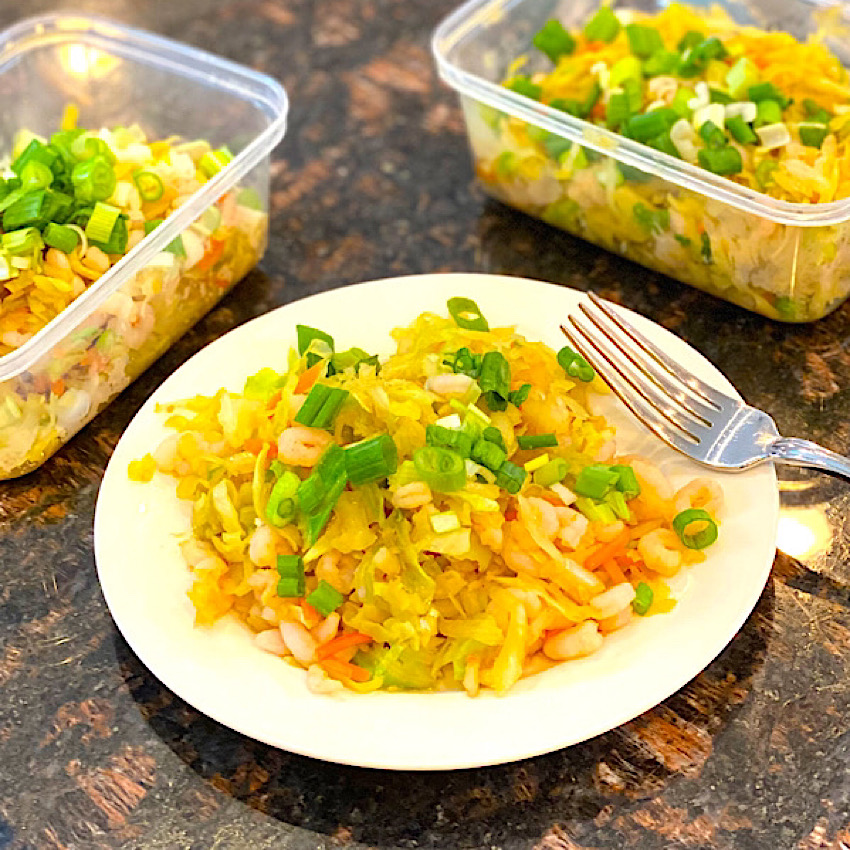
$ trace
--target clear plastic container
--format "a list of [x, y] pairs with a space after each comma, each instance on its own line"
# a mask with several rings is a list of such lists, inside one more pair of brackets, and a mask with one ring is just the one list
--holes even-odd
[[[533, 36], [549, 18], [558, 18], [567, 29], [581, 26], [600, 6], [596, 0], [470, 0], [443, 21], [434, 33], [432, 45], [440, 76], [460, 94], [477, 176], [486, 192], [506, 203], [651, 268], [774, 319], [792, 322], [814, 321], [835, 309], [850, 293], [850, 198], [822, 204], [794, 203], [777, 200], [587, 122], [524, 97], [499, 85], [516, 57], [528, 56], [523, 74], [552, 67], [532, 45]], [[720, 4], [739, 23], [784, 30], [801, 39], [816, 29], [814, 17], [825, 7], [814, 0], [756, 0], [747, 4], [720, 0]], [[666, 207], [678, 227], [650, 229], [636, 223], [633, 208], [640, 202]], [[560, 139], [581, 143], [573, 149], [582, 166], [561, 160], [537, 141], [547, 131], [550, 151], [565, 151]], [[615, 1], [612, 7], [656, 12], [667, 6], [666, 0]], [[850, 39], [844, 32], [827, 41], [845, 67], [850, 59]], [[538, 159], [531, 168], [504, 173], [505, 156], [528, 157], [529, 152]], [[505, 134], [506, 125], [526, 132]]]
[[[22, 128], [47, 137], [58, 129], [67, 104], [79, 108], [78, 126], [93, 129], [139, 124], [150, 140], [175, 136], [230, 148], [233, 160], [186, 200], [164, 222], [23, 345], [0, 358], [0, 478], [16, 477], [39, 466], [93, 417], [208, 310], [261, 258], [266, 246], [268, 227], [269, 154], [285, 132], [288, 103], [283, 87], [269, 77], [176, 42], [101, 19], [60, 13], [23, 20], [0, 35], [0, 153], [10, 153], [16, 133]], [[181, 234], [196, 248], [185, 258], [162, 250]]]

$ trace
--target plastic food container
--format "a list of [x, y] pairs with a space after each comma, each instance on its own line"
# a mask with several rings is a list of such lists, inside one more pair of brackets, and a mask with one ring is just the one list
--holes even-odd
[[[39, 332], [0, 360], [0, 479], [21, 475], [42, 464], [220, 299], [263, 256], [268, 230], [269, 153], [284, 134], [288, 105], [285, 91], [273, 79], [188, 46], [100, 19], [74, 14], [51, 14], [22, 21], [0, 35], [0, 153], [9, 154], [16, 132], [24, 128], [46, 137], [59, 128], [64, 108], [73, 103], [79, 110], [78, 126], [93, 129], [139, 124], [151, 140], [175, 135], [187, 140], [203, 139], [217, 147], [225, 145], [235, 154], [232, 161], [179, 206], [175, 212]], [[196, 256], [182, 257], [162, 250], [190, 228]]]
[[[850, 198], [820, 205], [779, 201], [499, 86], [513, 60], [524, 55], [530, 58], [522, 73], [551, 69], [551, 64], [531, 45], [534, 34], [553, 16], [569, 29], [581, 26], [600, 5], [580, 0], [470, 0], [443, 21], [434, 33], [432, 47], [441, 77], [459, 92], [477, 175], [485, 191], [503, 202], [651, 268], [771, 318], [792, 322], [814, 321], [836, 308], [850, 293]], [[768, 12], [767, 0], [744, 4], [720, 0], [720, 4], [739, 23], [787, 31], [799, 39], [816, 30], [814, 17], [824, 4], [802, 0], [773, 1]], [[632, 210], [640, 201], [669, 209], [671, 227], [653, 230], [637, 224]], [[636, 0], [612, 5], [655, 13], [667, 5], [666, 0]], [[846, 67], [850, 59], [850, 37], [833, 37], [827, 43]], [[572, 161], [557, 158], [567, 147], [562, 140], [579, 142]]]

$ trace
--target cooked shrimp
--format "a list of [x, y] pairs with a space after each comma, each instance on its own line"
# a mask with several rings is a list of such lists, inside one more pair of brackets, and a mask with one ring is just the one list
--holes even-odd
[[614, 616], [604, 619], [598, 620], [599, 629], [601, 633], [606, 634], [617, 630], [627, 625], [635, 616], [632, 606], [630, 604]]
[[588, 655], [598, 650], [603, 642], [603, 637], [599, 632], [597, 623], [589, 620], [571, 628], [554, 633], [545, 640], [543, 647], [543, 651], [546, 656], [555, 661], [562, 661]]
[[603, 443], [596, 452], [593, 458], [596, 463], [608, 463], [613, 459], [616, 453], [616, 440], [612, 438]]
[[525, 572], [534, 575], [539, 575], [542, 565], [540, 559], [535, 559], [531, 553], [540, 553], [539, 548], [524, 525], [516, 520], [503, 524], [503, 537], [502, 556], [507, 566], [516, 572]]
[[615, 538], [625, 530], [625, 525], [622, 521], [618, 520], [603, 526], [595, 528], [595, 535], [598, 541], [607, 542]]
[[556, 508], [544, 499], [536, 497], [520, 497], [518, 499], [520, 517], [524, 524], [540, 529], [547, 539], [553, 539], [558, 532], [560, 525]]
[[330, 550], [320, 557], [315, 568], [315, 575], [320, 580], [324, 580], [342, 594], [347, 595], [353, 588], [356, 569], [356, 562], [350, 555], [343, 556], [336, 550]]
[[336, 634], [339, 628], [340, 620], [340, 616], [338, 612], [332, 612], [316, 626], [310, 630], [312, 635], [318, 644], [323, 644], [332, 639]]
[[682, 565], [683, 555], [679, 540], [673, 531], [661, 528], [657, 528], [644, 535], [638, 540], [637, 549], [648, 568], [662, 575], [671, 576], [675, 574]]
[[674, 503], [677, 513], [692, 508], [702, 508], [714, 517], [719, 517], [724, 505], [724, 497], [721, 487], [714, 481], [705, 477], [694, 479], [679, 489], [674, 496]]
[[270, 526], [264, 523], [257, 527], [251, 536], [249, 547], [249, 558], [257, 567], [274, 567], [276, 562], [275, 535]]
[[324, 430], [299, 425], [290, 427], [283, 430], [278, 440], [278, 456], [283, 463], [299, 466], [308, 467], [314, 466], [333, 440], [332, 435]]
[[630, 582], [623, 582], [612, 587], [591, 600], [590, 605], [594, 617], [598, 620], [605, 620], [615, 616], [630, 606], [635, 596], [635, 591]]
[[308, 665], [314, 661], [317, 647], [317, 642], [304, 625], [298, 622], [286, 621], [280, 623], [280, 632], [287, 649], [301, 664]]
[[259, 632], [255, 635], [254, 640], [255, 645], [261, 649], [272, 654], [282, 657], [289, 653], [282, 637], [279, 629], [273, 628]]
[[504, 517], [501, 511], [472, 511], [471, 516], [471, 524], [482, 545], [496, 552], [500, 552], [503, 545], [503, 531]]
[[559, 523], [558, 539], [567, 547], [574, 550], [578, 548], [581, 540], [589, 526], [589, 521], [584, 515], [569, 507], [555, 508]]
[[436, 394], [444, 396], [461, 396], [465, 395], [472, 385], [473, 380], [470, 376], [463, 374], [442, 374], [427, 378], [425, 385], [425, 389]]

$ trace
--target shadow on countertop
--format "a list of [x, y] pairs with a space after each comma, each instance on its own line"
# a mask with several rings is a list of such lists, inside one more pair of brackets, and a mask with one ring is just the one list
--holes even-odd
[[[576, 746], [508, 765], [446, 772], [396, 772], [336, 765], [281, 751], [240, 735], [204, 716], [164, 687], [142, 664], [116, 632], [114, 639], [116, 657], [131, 695], [151, 730], [209, 786], [283, 823], [327, 835], [335, 845], [355, 841], [378, 847], [478, 848], [521, 838], [532, 840], [568, 824], [574, 838], [590, 826], [597, 841], [608, 831], [611, 846], [648, 826], [627, 815], [661, 792], [686, 805], [711, 769], [713, 756], [728, 762], [738, 745], [724, 742], [725, 732], [743, 705], [759, 696], [756, 682], [765, 659], [774, 611], [774, 587], [771, 579], [753, 615], [719, 658], [682, 690], [657, 707], [620, 728]], [[553, 842], [552, 848], [573, 847]]]

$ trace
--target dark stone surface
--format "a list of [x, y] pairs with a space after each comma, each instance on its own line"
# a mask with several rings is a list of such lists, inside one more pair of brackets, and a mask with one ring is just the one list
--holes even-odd
[[[505, 273], [547, 280], [611, 296], [675, 331], [721, 368], [750, 402], [771, 412], [784, 433], [806, 435], [840, 452], [850, 453], [850, 304], [813, 326], [778, 325], [644, 270], [485, 199], [474, 183], [456, 96], [437, 81], [429, 52], [429, 33], [454, 0], [148, 0], [86, 0], [66, 7], [101, 14], [185, 40], [277, 76], [293, 98], [289, 132], [273, 158], [271, 240], [264, 261], [228, 297], [49, 462], [26, 478], [2, 483], [0, 511], [0, 848], [324, 848], [341, 847], [542, 850], [713, 848], [831, 850], [850, 847], [850, 593], [848, 589], [848, 485], [810, 472], [782, 470], [783, 518], [815, 530], [810, 545], [784, 533], [771, 578], [754, 613], [721, 656], [682, 691], [636, 720], [584, 744], [517, 764], [442, 774], [393, 774], [326, 764], [266, 747], [219, 726], [173, 696], [143, 667], [118, 635], [100, 593], [93, 560], [92, 519], [101, 474], [119, 436], [143, 401], [170, 373], [207, 342], [272, 307], [351, 282], [408, 273], [465, 270]], [[14, 21], [23, 7], [0, 0], [0, 25]], [[34, 0], [28, 14], [57, 7]]]

